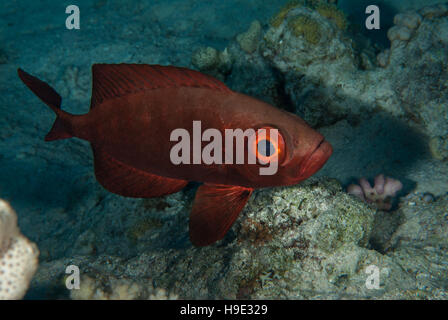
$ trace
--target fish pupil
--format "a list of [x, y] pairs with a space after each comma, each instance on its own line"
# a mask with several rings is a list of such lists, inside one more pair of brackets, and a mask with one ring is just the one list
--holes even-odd
[[264, 139], [259, 142], [257, 148], [258, 146], [258, 151], [262, 156], [269, 157], [275, 153], [275, 149], [272, 143], [268, 140]]

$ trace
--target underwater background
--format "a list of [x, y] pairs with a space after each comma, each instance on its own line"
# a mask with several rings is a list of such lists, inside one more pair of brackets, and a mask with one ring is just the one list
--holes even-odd
[[[0, 286], [0, 298], [20, 287], [25, 299], [263, 299], [447, 299], [448, 291], [448, 2], [423, 0], [345, 1], [168, 0], [140, 1], [111, 0], [43, 1], [9, 0], [0, 2], [0, 197], [12, 206], [0, 205], [0, 262], [8, 261], [7, 252], [19, 243], [26, 249], [14, 251], [14, 261], [27, 266], [26, 275], [10, 288]], [[49, 83], [63, 97], [62, 109], [79, 115], [88, 112], [91, 94], [91, 66], [95, 63], [140, 63], [182, 66], [201, 71], [225, 82], [233, 90], [251, 95], [303, 118], [332, 144], [335, 153], [317, 174], [297, 186], [256, 190], [230, 232], [217, 244], [203, 248], [193, 247], [188, 238], [188, 218], [197, 185], [192, 184], [180, 192], [165, 197], [150, 199], [129, 199], [107, 192], [95, 181], [90, 143], [75, 138], [46, 143], [43, 139], [54, 121], [54, 114], [25, 87], [16, 74], [19, 67]], [[68, 290], [65, 284], [66, 268], [75, 264], [81, 271], [81, 290]], [[366, 30], [366, 6], [378, 5], [381, 15], [380, 30]], [[66, 6], [77, 5], [80, 11], [80, 29], [66, 29]], [[376, 288], [366, 285], [368, 266], [378, 267], [380, 281]], [[372, 198], [369, 192], [378, 193], [379, 185], [389, 186], [400, 181], [402, 188]], [[361, 178], [372, 180], [380, 174], [391, 178], [383, 182], [378, 177], [373, 192]], [[382, 205], [391, 201], [392, 207]]]

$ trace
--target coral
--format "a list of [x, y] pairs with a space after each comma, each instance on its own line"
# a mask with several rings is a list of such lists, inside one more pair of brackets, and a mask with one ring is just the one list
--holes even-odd
[[166, 290], [159, 288], [154, 288], [150, 281], [148, 280], [137, 282], [124, 278], [109, 277], [108, 279], [103, 281], [101, 277], [82, 276], [80, 283], [80, 288], [71, 290], [70, 297], [75, 300], [134, 300], [138, 299], [161, 300], [174, 300], [178, 298], [178, 295], [172, 293], [168, 294]]
[[378, 111], [385, 111], [395, 117], [400, 117], [419, 127], [429, 138], [429, 146], [434, 158], [442, 160], [447, 158], [448, 144], [444, 142], [448, 132], [448, 62], [448, 4], [441, 4], [429, 7], [413, 12], [399, 13], [394, 18], [394, 24], [387, 33], [391, 46], [380, 51], [371, 43], [366, 45], [360, 50], [354, 48], [353, 42], [344, 31], [343, 15], [339, 13], [334, 5], [321, 3], [314, 6], [300, 5], [285, 7], [279, 17], [283, 21], [268, 29], [260, 46], [260, 53], [265, 60], [283, 75], [285, 93], [294, 107], [287, 106], [313, 126], [327, 126], [347, 117], [355, 121]]
[[392, 42], [396, 40], [406, 41], [410, 40], [410, 39], [412, 35], [412, 30], [404, 26], [395, 26], [391, 28], [390, 28], [387, 33], [388, 39]]
[[[139, 253], [131, 257], [122, 257], [109, 253], [98, 256], [72, 256], [41, 265], [34, 281], [34, 289], [58, 285], [62, 287], [52, 297], [67, 298], [67, 291], [60, 280], [65, 265], [77, 264], [83, 272], [80, 290], [70, 290], [70, 297], [78, 299], [130, 299], [171, 298], [177, 296], [181, 299], [288, 299], [409, 299], [447, 297], [448, 291], [440, 286], [448, 258], [446, 251], [448, 244], [446, 217], [447, 196], [438, 198], [430, 205], [418, 196], [403, 200], [396, 214], [391, 215], [374, 209], [344, 192], [338, 182], [332, 179], [313, 178], [297, 186], [257, 190], [226, 238], [217, 245], [199, 249], [192, 246], [178, 235], [186, 233], [187, 209], [191, 204], [183, 203], [173, 214], [173, 219], [169, 226], [162, 226], [164, 234], [159, 239], [146, 243]], [[371, 265], [378, 266], [380, 273], [380, 289], [370, 291], [365, 285], [367, 277], [366, 268]], [[114, 207], [116, 219], [129, 215], [122, 210], [131, 203], [130, 201], [105, 208], [109, 211]], [[392, 228], [385, 229], [379, 225], [375, 233], [375, 250], [371, 249], [374, 220], [383, 221]], [[113, 233], [114, 241], [126, 242], [122, 233]], [[171, 207], [182, 198], [169, 196], [167, 201]], [[439, 282], [430, 282], [433, 276]], [[258, 234], [251, 237], [250, 230]]]
[[376, 176], [374, 182], [374, 187], [371, 186], [369, 182], [364, 178], [359, 179], [359, 185], [352, 184], [348, 186], [347, 191], [350, 194], [354, 195], [362, 200], [375, 205], [379, 209], [389, 211], [392, 207], [392, 198], [401, 190], [403, 186], [401, 182], [397, 180], [387, 177], [385, 178], [383, 174]]
[[206, 48], [200, 48], [196, 50], [193, 54], [191, 61], [193, 65], [194, 66], [200, 70], [209, 70], [215, 68], [219, 63], [219, 54], [217, 50], [213, 48], [209, 47], [204, 47]]
[[[43, 283], [62, 283], [51, 279], [60, 277], [64, 270], [63, 265], [76, 264], [90, 280], [81, 277], [81, 289], [70, 291], [71, 298], [94, 299], [128, 298], [135, 299], [146, 299], [150, 297], [169, 296], [172, 291], [182, 299], [233, 299], [237, 297], [256, 298], [281, 298], [332, 297], [334, 293], [343, 294], [349, 290], [355, 296], [365, 280], [363, 266], [372, 260], [379, 259], [379, 254], [366, 249], [373, 224], [374, 210], [365, 204], [347, 195], [336, 180], [328, 179], [311, 179], [298, 186], [257, 190], [255, 195], [249, 202], [229, 234], [217, 245], [199, 249], [191, 246], [185, 239], [188, 203], [184, 204], [184, 209], [173, 217], [172, 223], [166, 223], [161, 227], [163, 235], [156, 240], [147, 242], [140, 253], [130, 258], [107, 254], [98, 256], [72, 257], [59, 260], [41, 267], [36, 277], [35, 288], [41, 287]], [[393, 266], [393, 262], [387, 261], [380, 264], [391, 266], [391, 278], [403, 279], [406, 275]], [[339, 286], [337, 279], [346, 274], [348, 269], [351, 274], [344, 286]], [[333, 285], [329, 282], [330, 277], [325, 266], [334, 264], [330, 279], [336, 279]], [[124, 234], [114, 233], [114, 239], [123, 242]], [[115, 208], [121, 214], [127, 202]], [[355, 249], [358, 264], [350, 260]], [[337, 264], [340, 254], [348, 258]], [[165, 293], [157, 292], [157, 288], [165, 288]], [[366, 297], [369, 293], [361, 291], [360, 296]]]
[[[224, 51], [220, 52], [213, 48], [209, 47], [201, 47], [194, 52], [192, 56], [191, 61], [192, 65], [202, 72], [209, 74], [221, 80], [224, 80], [225, 76], [231, 68], [233, 62], [228, 52], [227, 47]], [[248, 45], [248, 43], [244, 42], [244, 45]]]
[[319, 14], [335, 23], [338, 28], [344, 31], [347, 27], [347, 20], [343, 11], [339, 10], [336, 5], [332, 4], [321, 3], [315, 7], [316, 10]]
[[447, 135], [441, 136], [437, 136], [430, 139], [429, 146], [431, 153], [435, 159], [442, 160], [447, 160], [448, 158], [448, 133]]
[[319, 25], [315, 20], [307, 16], [303, 15], [299, 15], [288, 21], [288, 26], [294, 35], [294, 36], [298, 37], [302, 36], [308, 42], [312, 44], [316, 44], [320, 41], [321, 37], [321, 33]]
[[291, 10], [285, 19], [285, 23], [276, 28], [272, 27], [266, 33], [263, 39], [262, 53], [264, 57], [280, 70], [285, 73], [294, 71], [306, 74], [311, 72], [321, 74], [321, 70], [317, 70], [318, 65], [325, 61], [325, 69], [333, 65], [341, 68], [338, 72], [346, 72], [354, 67], [354, 63], [352, 43], [344, 37], [342, 31], [333, 23], [327, 18], [322, 16], [316, 11], [304, 6], [300, 6]]
[[236, 38], [237, 41], [241, 47], [245, 52], [250, 54], [252, 53], [257, 49], [261, 35], [261, 31], [262, 31], [261, 25], [259, 21], [253, 21], [250, 26], [248, 30], [244, 33], [238, 35]]
[[271, 18], [270, 24], [274, 27], [279, 27], [283, 22], [290, 11], [295, 8], [301, 5], [302, 5], [303, 1], [294, 0], [287, 3], [273, 18]]
[[434, 5], [423, 7], [423, 8], [419, 10], [419, 12], [423, 17], [431, 19], [440, 17], [445, 16], [448, 14], [448, 4], [446, 3], [442, 3]]
[[347, 97], [353, 97], [363, 81], [356, 68], [357, 63], [352, 41], [345, 35], [343, 30], [339, 29], [333, 21], [321, 15], [317, 11], [305, 6], [300, 6], [290, 10], [284, 21], [278, 28], [272, 27], [265, 33], [260, 49], [263, 58], [283, 74], [285, 79], [284, 92], [292, 105], [296, 114], [300, 116], [312, 126], [321, 126], [333, 123], [347, 114], [358, 114], [365, 113], [365, 105], [348, 101]]
[[38, 256], [39, 252], [35, 244], [31, 242], [21, 234], [17, 225], [17, 218], [16, 214], [6, 201], [0, 200], [0, 300], [11, 299], [22, 299], [28, 289], [29, 283], [37, 268], [38, 262]]
[[164, 289], [156, 288], [158, 289], [153, 290], [154, 292], [149, 295], [149, 300], [177, 300], [178, 298], [177, 294], [169, 293]]
[[414, 12], [415, 13], [400, 13], [394, 16], [394, 24], [398, 26], [403, 26], [408, 28], [409, 29], [414, 30], [412, 29], [417, 29], [420, 24], [421, 24], [422, 18], [419, 14]]
[[335, 0], [329, 0], [331, 1], [323, 0], [292, 0], [285, 4], [276, 15], [271, 18], [270, 22], [271, 26], [276, 28], [280, 26], [284, 22], [290, 11], [296, 8], [303, 7], [307, 7], [312, 9], [316, 9], [318, 8], [322, 11], [322, 15], [326, 15], [329, 18], [334, 19], [336, 23], [340, 25], [344, 25], [345, 17], [342, 12], [340, 12], [334, 4]]
[[379, 66], [385, 68], [389, 64], [390, 54], [390, 49], [387, 49], [381, 52], [377, 55], [377, 62]]
[[429, 138], [429, 146], [434, 158], [441, 160], [446, 159], [448, 154], [448, 144], [444, 142], [444, 137], [448, 136], [448, 93], [448, 53], [448, 4], [441, 4], [433, 6], [426, 7], [416, 12], [396, 15], [394, 19], [395, 25], [388, 32], [391, 45], [386, 73], [385, 73], [394, 84], [393, 88], [400, 100], [400, 104], [407, 115], [414, 121], [422, 126]]

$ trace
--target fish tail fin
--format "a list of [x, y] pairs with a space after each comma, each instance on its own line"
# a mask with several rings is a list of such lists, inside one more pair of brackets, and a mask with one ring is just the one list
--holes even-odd
[[70, 130], [68, 126], [66, 121], [59, 117], [57, 117], [52, 127], [45, 137], [45, 141], [51, 141], [70, 138], [74, 136], [68, 131]]
[[18, 71], [18, 76], [22, 81], [31, 91], [54, 111], [57, 117], [51, 129], [45, 137], [45, 141], [51, 141], [61, 139], [72, 138], [70, 121], [68, 119], [71, 115], [61, 109], [61, 96], [50, 86], [45, 82], [31, 75], [19, 68]]

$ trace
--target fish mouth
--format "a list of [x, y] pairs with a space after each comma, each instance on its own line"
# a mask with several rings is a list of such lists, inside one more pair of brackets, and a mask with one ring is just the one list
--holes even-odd
[[301, 167], [300, 174], [300, 180], [304, 180], [311, 176], [315, 173], [322, 168], [331, 155], [333, 151], [331, 144], [323, 138], [310, 155], [306, 158]]

